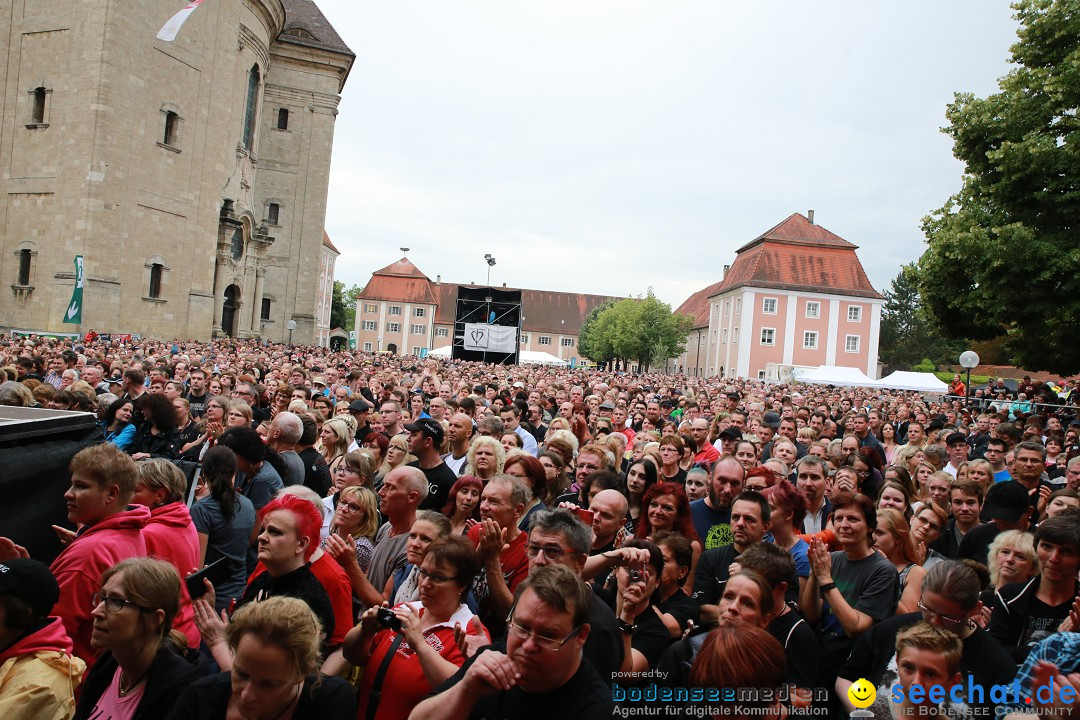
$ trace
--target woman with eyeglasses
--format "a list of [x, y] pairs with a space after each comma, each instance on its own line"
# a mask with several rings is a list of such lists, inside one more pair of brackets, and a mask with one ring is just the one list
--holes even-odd
[[391, 605], [418, 600], [419, 570], [428, 548], [434, 541], [451, 536], [452, 530], [448, 518], [435, 511], [426, 510], [417, 512], [416, 520], [410, 529], [406, 543], [406, 565], [394, 573], [391, 579], [391, 589], [387, 596]]
[[180, 460], [199, 461], [210, 448], [214, 447], [217, 439], [225, 429], [225, 421], [230, 402], [228, 398], [219, 396], [213, 396], [207, 401], [204, 414], [197, 426], [198, 436], [192, 441], [181, 446], [180, 451]]
[[86, 720], [101, 718], [148, 718], [161, 717], [168, 713], [183, 690], [206, 673], [206, 662], [197, 651], [186, 652], [187, 638], [171, 628], [180, 606], [180, 576], [169, 562], [148, 558], [132, 558], [121, 562], [103, 572], [101, 588], [91, 599], [93, 628], [90, 643], [101, 654], [84, 680], [75, 719]]
[[418, 570], [418, 600], [396, 605], [391, 611], [384, 607], [372, 607], [365, 611], [360, 622], [345, 638], [344, 656], [349, 662], [365, 667], [360, 683], [360, 706], [357, 717], [369, 717], [375, 720], [400, 720], [407, 717], [415, 706], [461, 667], [465, 660], [455, 638], [457, 632], [488, 639], [488, 633], [479, 620], [465, 604], [464, 600], [473, 579], [481, 567], [480, 559], [467, 538], [447, 537], [431, 542]]
[[[374, 549], [373, 542], [379, 526], [378, 499], [371, 489], [361, 486], [349, 486], [341, 489], [335, 497], [336, 505], [330, 521], [329, 534], [334, 534], [355, 545], [355, 562], [365, 574], [368, 570]], [[326, 537], [319, 546], [328, 553]], [[327, 503], [331, 498], [323, 498], [323, 504]]]

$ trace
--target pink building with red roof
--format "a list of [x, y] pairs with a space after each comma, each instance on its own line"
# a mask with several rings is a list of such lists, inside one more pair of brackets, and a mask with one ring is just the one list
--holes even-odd
[[881, 309], [884, 299], [870, 283], [855, 252], [858, 247], [813, 222], [813, 211], [806, 216], [796, 213], [738, 249], [735, 261], [724, 269], [723, 279], [691, 295], [676, 311], [693, 316], [695, 323], [683, 355], [669, 362], [669, 370], [694, 375], [779, 380], [787, 367], [852, 366], [872, 377], [878, 377], [877, 358]]

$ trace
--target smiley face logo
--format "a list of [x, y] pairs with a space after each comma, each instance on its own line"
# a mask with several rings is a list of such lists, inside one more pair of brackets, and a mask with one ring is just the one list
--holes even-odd
[[860, 678], [849, 687], [848, 693], [848, 698], [853, 706], [860, 709], [864, 709], [873, 704], [876, 698], [876, 689], [873, 684], [864, 678]]

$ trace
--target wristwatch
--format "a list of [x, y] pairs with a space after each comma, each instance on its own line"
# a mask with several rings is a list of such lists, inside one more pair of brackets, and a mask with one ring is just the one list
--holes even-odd
[[629, 634], [633, 634], [636, 630], [638, 626], [637, 624], [628, 623], [620, 618], [617, 618], [617, 622], [620, 630], [625, 633]]
[[820, 592], [823, 596], [827, 592], [837, 587], [835, 582], [831, 582], [824, 584], [819, 587]]

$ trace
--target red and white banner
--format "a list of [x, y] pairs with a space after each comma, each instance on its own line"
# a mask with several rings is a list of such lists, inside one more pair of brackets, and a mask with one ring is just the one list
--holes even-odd
[[168, 20], [158, 33], [156, 37], [161, 40], [169, 42], [174, 40], [181, 28], [188, 18], [193, 12], [204, 0], [193, 0]]

